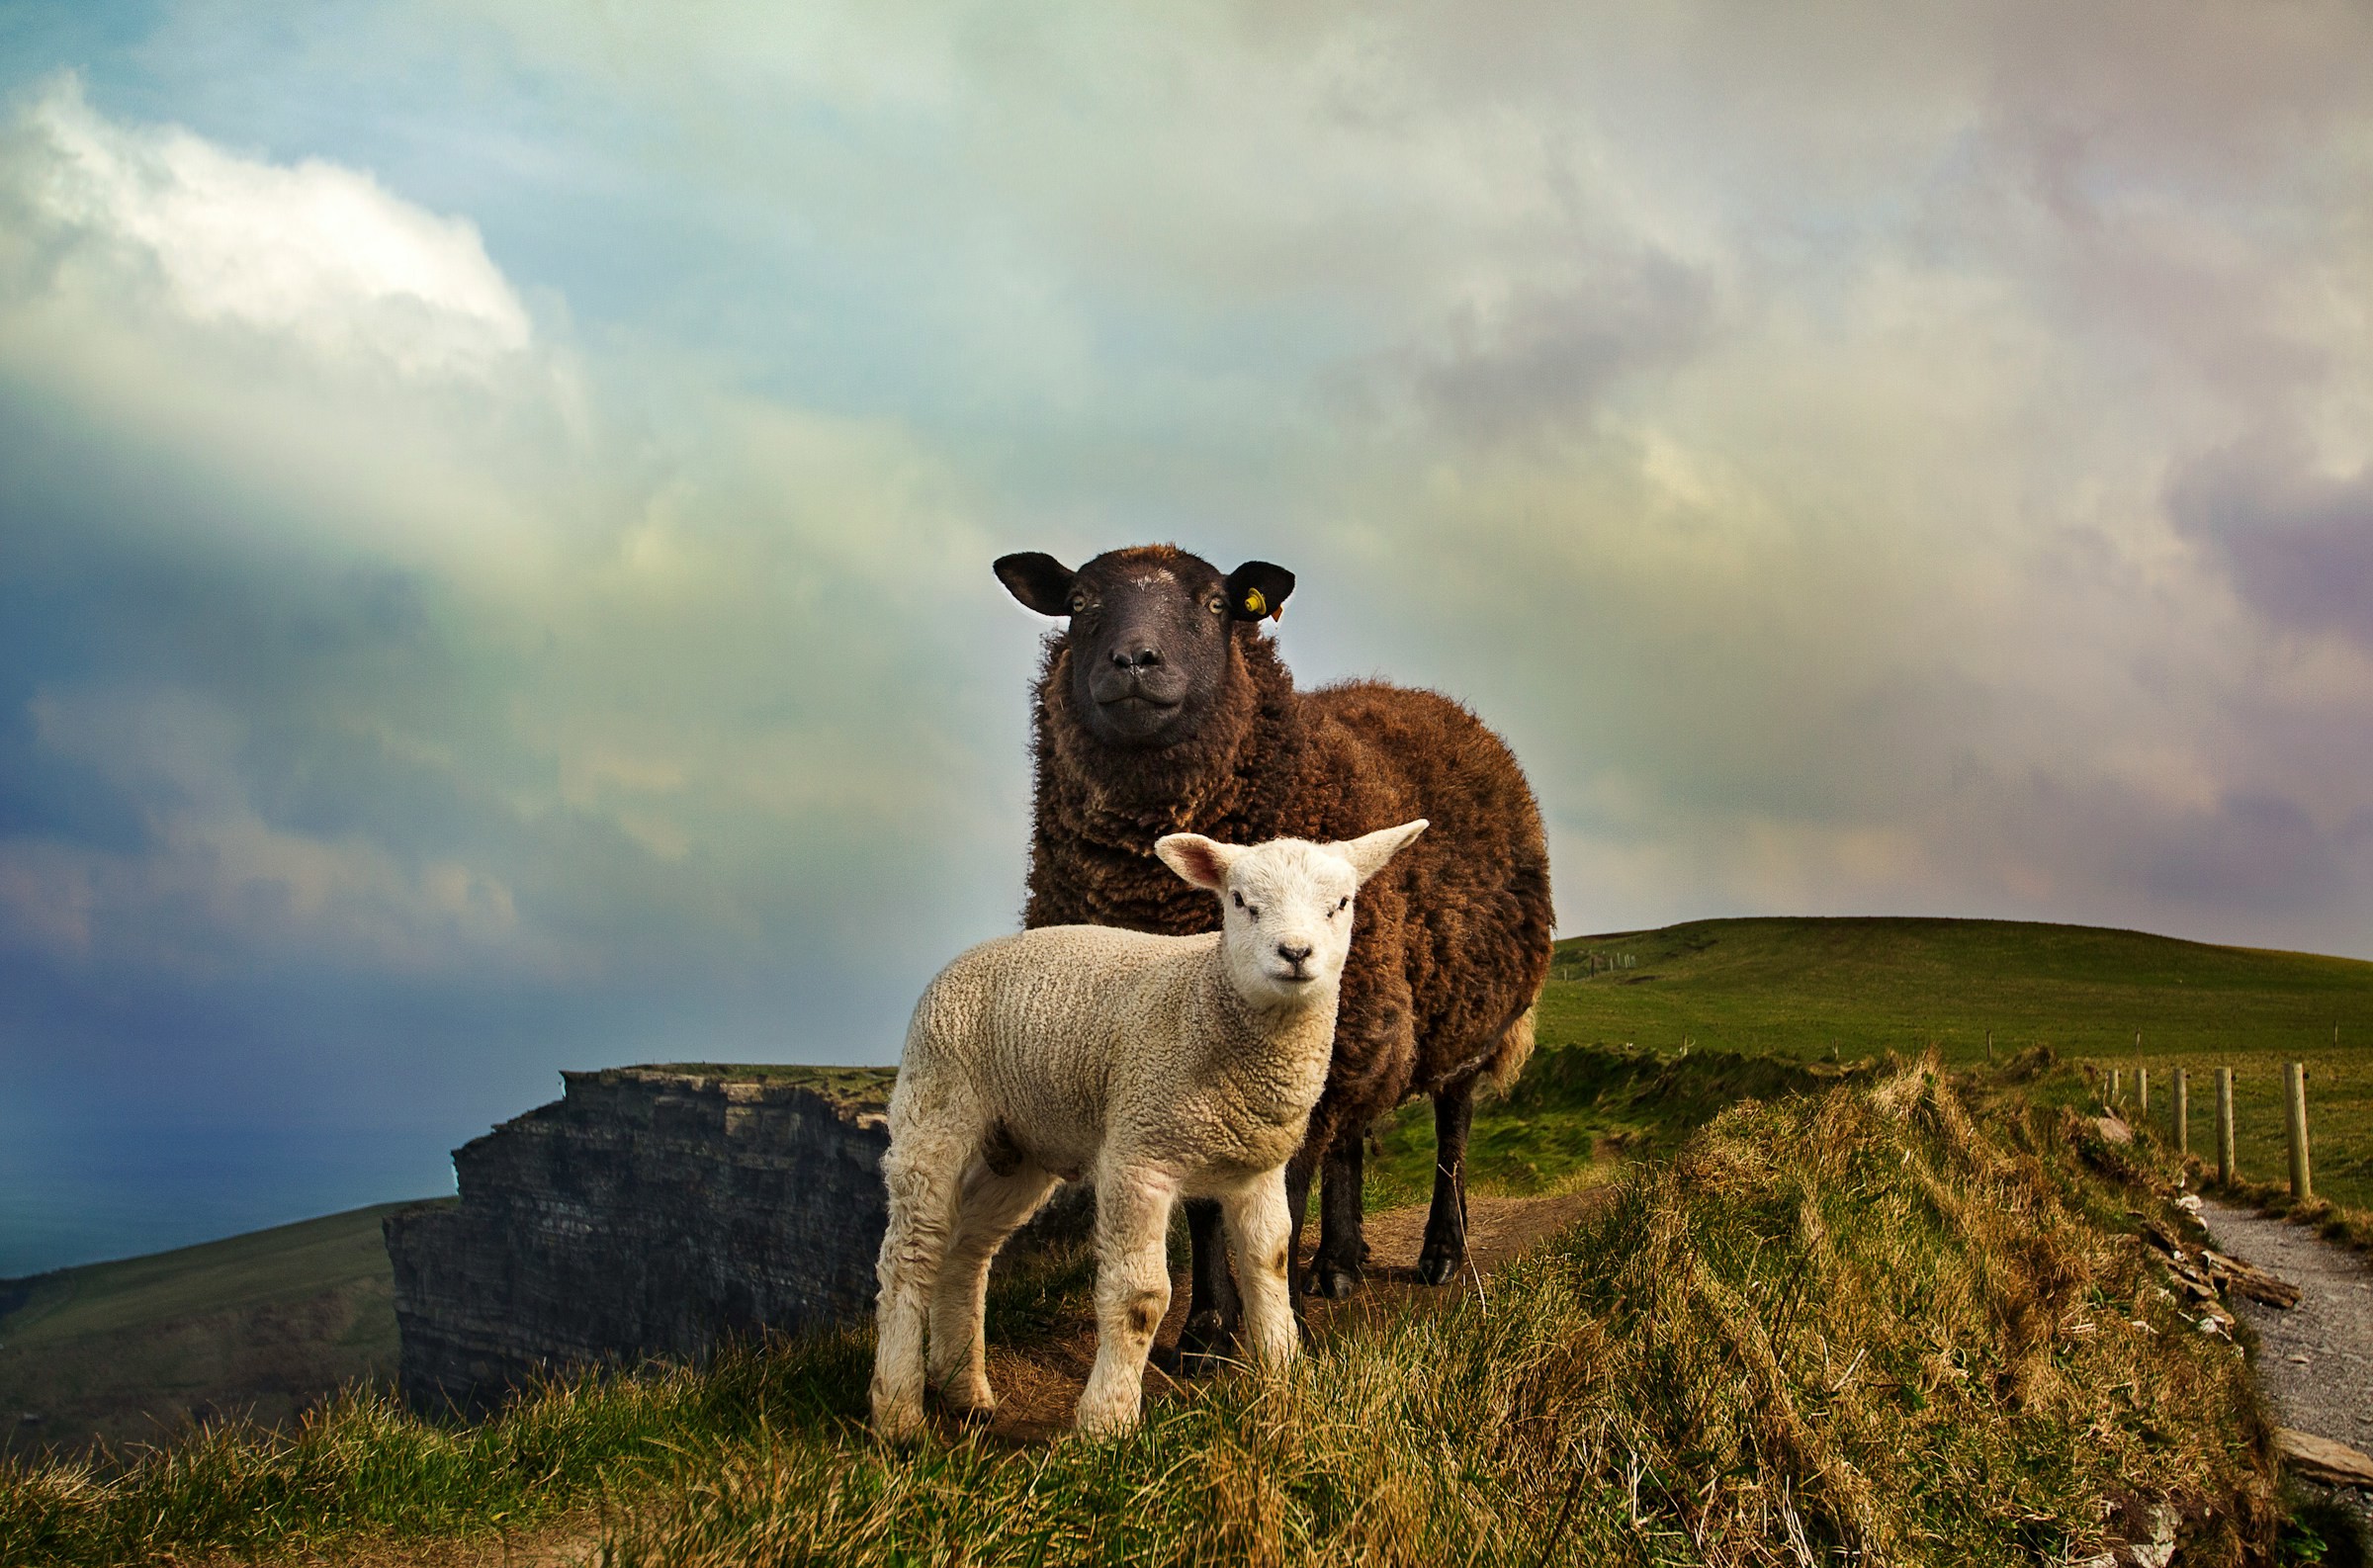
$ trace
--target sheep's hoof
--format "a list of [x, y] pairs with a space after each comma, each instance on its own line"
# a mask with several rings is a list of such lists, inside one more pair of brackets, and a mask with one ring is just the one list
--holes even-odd
[[1448, 1284], [1458, 1275], [1464, 1261], [1459, 1253], [1448, 1247], [1429, 1247], [1422, 1255], [1417, 1265], [1418, 1276], [1426, 1284], [1436, 1286]]
[[1360, 1270], [1335, 1266], [1321, 1265], [1313, 1268], [1308, 1289], [1310, 1293], [1334, 1300], [1346, 1299], [1356, 1293], [1361, 1283]]
[[1235, 1336], [1233, 1328], [1219, 1311], [1206, 1309], [1189, 1317], [1182, 1328], [1175, 1356], [1175, 1374], [1181, 1376], [1197, 1377], [1215, 1374], [1234, 1361]]

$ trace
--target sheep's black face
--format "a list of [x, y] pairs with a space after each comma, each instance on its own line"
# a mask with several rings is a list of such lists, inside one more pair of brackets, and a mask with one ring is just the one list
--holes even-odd
[[1193, 737], [1222, 687], [1229, 667], [1229, 646], [1236, 627], [1278, 613], [1293, 584], [1293, 574], [1268, 563], [1250, 562], [1225, 577], [1203, 560], [1166, 546], [1107, 552], [1074, 573], [1050, 557], [1036, 553], [1001, 558], [994, 568], [1018, 601], [1044, 615], [1068, 617], [1074, 705], [1093, 734], [1117, 747], [1152, 748], [1175, 744]]

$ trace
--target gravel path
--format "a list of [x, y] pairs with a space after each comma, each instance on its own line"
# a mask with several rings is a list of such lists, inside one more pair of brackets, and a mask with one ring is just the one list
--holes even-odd
[[[2301, 1288], [2299, 1305], [2286, 1310], [2237, 1298], [2229, 1304], [2254, 1328], [2261, 1342], [2256, 1367], [2260, 1384], [2284, 1425], [2373, 1452], [2373, 1267], [2360, 1256], [2323, 1240], [2308, 1229], [2206, 1198], [2199, 1214], [2220, 1250], [2272, 1272]], [[2373, 1518], [2364, 1493], [2352, 1494], [2359, 1516]]]

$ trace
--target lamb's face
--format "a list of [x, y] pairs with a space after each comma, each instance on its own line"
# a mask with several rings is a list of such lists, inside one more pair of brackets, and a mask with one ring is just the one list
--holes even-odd
[[1339, 984], [1351, 942], [1357, 890], [1428, 826], [1422, 819], [1344, 841], [1325, 845], [1297, 839], [1279, 839], [1247, 848], [1226, 845], [1194, 833], [1170, 834], [1156, 841], [1155, 852], [1186, 881], [1216, 893], [1222, 901], [1222, 948], [1230, 975], [1240, 994], [1259, 1007], [1288, 1004], [1331, 997]]
[[1222, 890], [1222, 940], [1229, 971], [1241, 995], [1258, 1005], [1288, 1003], [1330, 995], [1338, 986], [1348, 954], [1360, 878], [1350, 860], [1322, 845], [1287, 839], [1263, 844], [1245, 852], [1228, 868]]

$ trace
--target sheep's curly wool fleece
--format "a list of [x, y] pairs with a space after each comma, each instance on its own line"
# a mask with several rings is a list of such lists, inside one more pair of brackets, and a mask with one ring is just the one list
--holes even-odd
[[1546, 979], [1553, 928], [1545, 840], [1536, 800], [1509, 748], [1465, 707], [1437, 693], [1358, 680], [1299, 694], [1271, 641], [1249, 622], [1235, 630], [1223, 691], [1195, 735], [1172, 746], [1137, 751], [1108, 745], [1088, 731], [1074, 706], [1068, 634], [1049, 635], [1034, 701], [1036, 806], [1024, 925], [1095, 923], [1183, 935], [1216, 927], [1215, 901], [1178, 879], [1152, 852], [1159, 835], [1186, 830], [1242, 845], [1283, 836], [1336, 841], [1424, 816], [1433, 828], [1362, 890], [1339, 1005], [1332, 1068], [1304, 1149], [1314, 1155], [1342, 1129], [1360, 1129], [1406, 1098], [1481, 1073], [1504, 1077], [1519, 1067], [1531, 1031], [1513, 1029]]

